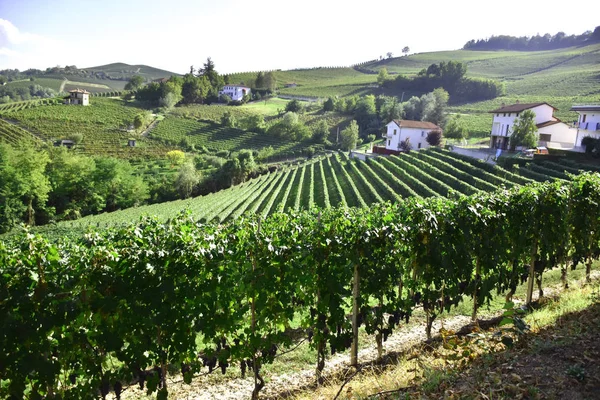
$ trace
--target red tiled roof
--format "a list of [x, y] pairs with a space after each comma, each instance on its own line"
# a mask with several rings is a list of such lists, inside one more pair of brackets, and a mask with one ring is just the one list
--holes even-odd
[[519, 112], [536, 107], [542, 105], [547, 105], [555, 110], [559, 110], [558, 109], [545, 102], [539, 103], [518, 103], [501, 107], [497, 109], [488, 112], [491, 113], [506, 113]]
[[426, 121], [401, 120], [393, 120], [394, 124], [395, 123], [400, 127], [408, 128], [423, 129], [441, 129], [440, 127], [430, 122]]

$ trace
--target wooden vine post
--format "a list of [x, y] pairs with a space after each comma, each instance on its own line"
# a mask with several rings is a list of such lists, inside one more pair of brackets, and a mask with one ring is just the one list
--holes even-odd
[[537, 256], [538, 244], [536, 239], [534, 242], [529, 269], [529, 273], [527, 287], [527, 291], [526, 304], [529, 305], [532, 301], [533, 292], [535, 280], [535, 265]]
[[350, 365], [356, 367], [358, 364], [358, 341], [359, 303], [358, 305], [359, 297], [359, 266], [357, 261], [354, 265], [353, 286], [353, 291], [352, 314], [352, 335], [351, 356]]
[[473, 305], [472, 322], [476, 322], [477, 318], [477, 314], [479, 306], [478, 301], [479, 286], [481, 281], [481, 263], [480, 258], [481, 257], [477, 256], [476, 261], [475, 284], [473, 296]]
[[[264, 381], [260, 373], [260, 361], [256, 356], [256, 349], [253, 349], [252, 356], [253, 367], [254, 377], [254, 388], [252, 394], [252, 400], [258, 400], [260, 391], [264, 386]], [[256, 293], [253, 293], [251, 299], [251, 329], [253, 337], [256, 333]], [[253, 277], [252, 275], [252, 286], [254, 292], [256, 289], [256, 272], [257, 268], [256, 263], [256, 259], [253, 253], [251, 251], [250, 255], [252, 264]], [[260, 232], [261, 225], [259, 220], [257, 235], [257, 237]]]

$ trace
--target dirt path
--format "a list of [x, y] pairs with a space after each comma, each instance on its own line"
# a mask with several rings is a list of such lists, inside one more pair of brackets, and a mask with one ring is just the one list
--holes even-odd
[[68, 79], [65, 77], [63, 77], [63, 80], [60, 87], [59, 88], [59, 93], [64, 91], [64, 88], [67, 83], [68, 83]]
[[141, 132], [140, 136], [143, 137], [147, 137], [149, 133], [160, 121], [156, 116], [155, 114], [152, 115], [156, 118], [155, 119], [145, 130]]
[[[177, 380], [173, 380], [169, 385], [169, 398], [192, 400], [235, 400], [250, 399], [254, 383], [252, 378], [248, 375], [244, 380], [239, 375], [238, 368], [231, 367], [236, 370], [238, 377], [223, 382], [217, 377], [210, 375], [203, 378], [195, 378], [189, 386]], [[261, 399], [279, 398], [307, 387], [314, 383], [315, 375], [315, 365], [306, 369], [294, 372], [272, 375], [265, 374], [264, 378], [267, 382], [261, 393]], [[418, 323], [409, 325], [399, 326], [383, 345], [385, 353], [401, 353], [426, 340], [424, 324]], [[330, 378], [350, 368], [348, 353], [339, 353], [327, 359], [323, 373], [324, 379]], [[438, 332], [442, 327], [448, 330], [457, 331], [467, 327], [470, 323], [470, 317], [460, 315], [448, 318], [442, 318], [434, 322], [432, 332]], [[377, 360], [378, 354], [374, 337], [369, 337], [368, 341], [361, 343], [358, 357], [361, 363], [369, 363]], [[122, 398], [144, 398], [144, 394], [136, 386], [124, 393]], [[561, 292], [561, 287], [554, 286], [544, 288], [545, 297], [555, 296]], [[501, 312], [484, 314], [486, 319], [500, 316]], [[593, 280], [600, 279], [600, 271], [592, 271]], [[571, 286], [582, 284], [582, 281], [570, 281]], [[533, 299], [538, 301], [538, 293], [535, 289]], [[519, 304], [519, 300], [515, 298], [515, 303]]]

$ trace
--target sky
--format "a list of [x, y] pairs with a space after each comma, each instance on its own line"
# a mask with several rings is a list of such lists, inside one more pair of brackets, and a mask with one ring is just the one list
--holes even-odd
[[564, 32], [568, 35], [593, 30], [600, 20], [591, 16], [600, 15], [600, 1], [593, 0], [562, 2], [557, 1], [507, 0], [497, 2], [466, 0], [419, 0], [410, 2], [399, 0], [306, 0], [300, 1], [266, 0], [0, 0], [0, 69], [13, 68], [23, 69], [71, 65], [83, 68], [117, 62], [148, 65], [179, 73], [187, 73], [192, 65], [198, 67], [210, 56], [220, 73], [330, 66], [346, 66], [384, 56], [389, 52], [399, 57], [406, 45], [412, 53], [459, 49], [469, 40], [503, 34], [519, 36]]

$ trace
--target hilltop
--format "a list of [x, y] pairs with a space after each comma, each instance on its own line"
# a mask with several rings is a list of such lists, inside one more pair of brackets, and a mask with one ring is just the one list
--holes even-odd
[[141, 64], [133, 65], [126, 64], [126, 63], [118, 62], [99, 66], [83, 68], [84, 70], [96, 73], [103, 73], [113, 79], [128, 79], [135, 75], [140, 75], [148, 80], [152, 80], [162, 78], [169, 77], [173, 75], [181, 75], [176, 73], [146, 65]]

